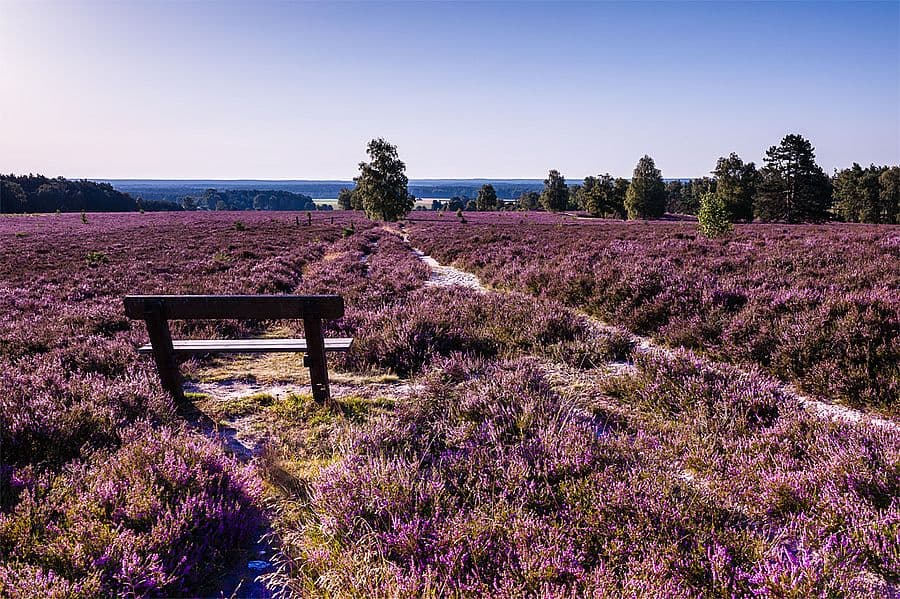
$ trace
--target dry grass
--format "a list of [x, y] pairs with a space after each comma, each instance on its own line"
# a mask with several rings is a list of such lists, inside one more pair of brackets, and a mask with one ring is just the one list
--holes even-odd
[[272, 353], [270, 354], [234, 354], [213, 357], [195, 370], [194, 377], [201, 382], [212, 383], [234, 380], [251, 381], [264, 385], [283, 383], [291, 383], [299, 385], [309, 385], [309, 371], [303, 366], [301, 354], [289, 353]]

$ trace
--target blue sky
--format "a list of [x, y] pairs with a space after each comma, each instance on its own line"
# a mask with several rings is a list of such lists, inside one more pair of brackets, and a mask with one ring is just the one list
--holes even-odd
[[15, 2], [0, 0], [0, 171], [98, 178], [243, 178], [320, 179], [353, 177], [368, 139], [380, 135], [397, 144], [412, 178], [542, 178], [551, 167], [574, 179], [603, 172], [628, 177], [641, 154], [651, 154], [666, 177], [703, 176], [719, 157], [732, 151], [760, 163], [766, 149], [791, 131], [806, 135], [816, 148], [819, 163], [828, 171], [854, 162], [900, 163], [900, 2], [870, 3], [439, 3]]

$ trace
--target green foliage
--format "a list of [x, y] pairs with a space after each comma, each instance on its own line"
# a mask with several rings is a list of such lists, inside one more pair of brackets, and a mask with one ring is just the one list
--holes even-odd
[[608, 173], [595, 177], [591, 176], [584, 178], [584, 184], [578, 189], [577, 198], [579, 206], [593, 216], [612, 216], [624, 218], [626, 214], [624, 202], [629, 184], [627, 180], [620, 178], [613, 178]]
[[414, 201], [408, 190], [408, 179], [405, 173], [405, 164], [399, 159], [396, 147], [382, 138], [370, 140], [366, 150], [371, 160], [367, 163], [363, 162], [359, 164], [360, 174], [354, 180], [357, 185], [355, 195], [359, 196], [368, 217], [374, 220], [395, 221], [404, 216], [413, 208]]
[[568, 203], [568, 189], [564, 177], [556, 170], [554, 169], [549, 171], [548, 179], [544, 180], [544, 189], [540, 197], [540, 203], [543, 208], [548, 211], [555, 212], [566, 210]]
[[81, 213], [81, 220], [83, 224], [88, 224], [88, 220], [86, 216], [86, 214], [84, 210], [82, 210]]
[[496, 192], [494, 188], [491, 184], [485, 184], [480, 188], [476, 201], [476, 210], [481, 211], [492, 211], [497, 209], [498, 204], [498, 200]]
[[779, 221], [792, 223], [805, 222], [821, 222], [827, 220], [831, 199], [831, 185], [829, 179], [815, 161], [814, 149], [809, 141], [799, 135], [793, 134], [784, 137], [780, 145], [771, 147], [766, 151], [765, 165], [760, 171], [761, 181], [754, 208], [756, 216], [764, 222]]
[[138, 210], [136, 202], [130, 195], [117, 191], [107, 183], [97, 183], [85, 180], [70, 180], [60, 177], [52, 179], [39, 175], [19, 175], [0, 175], [0, 213], [46, 213], [58, 210], [64, 212], [92, 211], [115, 212]]
[[258, 412], [262, 408], [270, 406], [275, 402], [275, 398], [269, 393], [260, 392], [237, 398], [233, 398], [217, 404], [214, 408], [215, 413], [223, 418], [233, 419], [249, 415]]
[[342, 237], [346, 238], [352, 236], [356, 232], [355, 228], [355, 224], [351, 222], [349, 227], [343, 227], [342, 230]]
[[717, 185], [716, 179], [708, 177], [702, 177], [689, 180], [680, 185], [680, 190], [668, 187], [667, 210], [672, 213], [683, 214], [696, 215], [699, 210], [701, 197], [705, 194], [716, 191]]
[[206, 190], [199, 198], [185, 197], [182, 201], [183, 208], [189, 210], [195, 209], [216, 210], [274, 210], [295, 211], [316, 210], [317, 207], [310, 196], [287, 191], [275, 190], [262, 191], [258, 190], [232, 189], [220, 191], [212, 188]]
[[234, 229], [237, 231], [245, 231], [246, 227], [242, 221], [235, 221], [233, 225]]
[[449, 199], [446, 206], [446, 209], [453, 212], [460, 211], [466, 209], [469, 199], [464, 196], [454, 196]]
[[637, 219], [658, 218], [665, 213], [667, 195], [660, 170], [656, 168], [653, 159], [646, 154], [638, 162], [634, 170], [632, 180], [625, 197], [625, 207], [629, 219]]
[[346, 188], [342, 188], [339, 193], [337, 200], [337, 204], [340, 209], [346, 210], [357, 209], [354, 204], [354, 191]]
[[836, 172], [833, 180], [835, 211], [839, 219], [850, 222], [881, 223], [897, 224], [898, 220], [898, 193], [900, 189], [900, 167], [880, 167], [872, 165], [864, 169], [855, 162], [852, 167]]
[[892, 166], [884, 170], [879, 177], [881, 202], [884, 209], [886, 217], [884, 222], [891, 224], [900, 224], [900, 166]]
[[727, 204], [721, 195], [714, 193], [706, 193], [701, 199], [700, 208], [698, 215], [699, 228], [702, 235], [708, 238], [715, 238], [724, 236], [732, 230], [731, 213]]
[[539, 206], [540, 198], [540, 194], [536, 192], [522, 192], [517, 201], [517, 209], [526, 211], [531, 210], [536, 210]]
[[683, 203], [685, 195], [685, 184], [679, 180], [674, 180], [666, 183], [665, 187], [666, 193], [666, 211], [670, 213], [682, 213], [681, 207]]
[[759, 182], [759, 174], [753, 162], [744, 163], [736, 153], [732, 153], [727, 157], [719, 157], [714, 173], [716, 178], [716, 191], [728, 212], [731, 221], [753, 221], [753, 202]]
[[96, 267], [105, 264], [109, 263], [109, 258], [105, 253], [98, 251], [89, 251], [86, 255], [86, 262], [88, 266], [92, 267]]
[[26, 211], [27, 197], [21, 185], [16, 182], [0, 178], [0, 213], [18, 213]]

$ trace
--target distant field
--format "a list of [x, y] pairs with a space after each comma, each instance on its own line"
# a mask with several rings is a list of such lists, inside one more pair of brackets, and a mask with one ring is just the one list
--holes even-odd
[[[0, 596], [231, 596], [236, 579], [253, 577], [247, 562], [260, 562], [265, 592], [298, 596], [707, 597], [891, 597], [900, 589], [900, 232], [897, 227], [741, 225], [723, 241], [698, 238], [695, 223], [587, 221], [546, 213], [413, 214], [406, 223], [374, 223], [350, 211], [310, 213], [311, 224], [290, 212], [216, 212], [47, 215], [0, 217], [0, 539]], [[348, 304], [345, 318], [328, 324], [326, 335], [355, 337], [351, 351], [329, 360], [334, 404], [313, 403], [299, 357], [202, 356], [183, 365], [192, 402], [215, 426], [175, 414], [150, 362], [133, 350], [147, 339], [144, 326], [125, 319], [120, 298], [127, 293], [339, 293]], [[299, 322], [241, 321], [176, 325], [173, 335], [190, 338], [303, 335]]]

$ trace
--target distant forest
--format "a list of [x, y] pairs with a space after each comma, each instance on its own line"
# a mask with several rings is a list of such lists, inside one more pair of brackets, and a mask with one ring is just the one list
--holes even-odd
[[[354, 188], [354, 181], [317, 181], [211, 180], [108, 180], [117, 189], [147, 199], [179, 202], [187, 196], [197, 197], [203, 194], [208, 188], [251, 191], [261, 189], [288, 191], [293, 193], [307, 195], [313, 198], [338, 198], [342, 188]], [[542, 180], [503, 180], [497, 181], [477, 180], [411, 180], [408, 185], [408, 192], [419, 198], [431, 198], [474, 197], [484, 183], [491, 182], [499, 198], [510, 200], [515, 199], [528, 192], [540, 192], [543, 188]]]
[[62, 177], [50, 178], [40, 175], [11, 175], [0, 175], [0, 213], [92, 212], [167, 211], [196, 210], [268, 210], [301, 211], [332, 208], [328, 207], [317, 207], [310, 196], [281, 190], [225, 190], [205, 189], [195, 197], [189, 195], [171, 199], [134, 197], [129, 193], [118, 190], [108, 183], [85, 180], [69, 180]]
[[84, 211], [101, 212], [116, 212], [135, 211], [139, 209], [136, 201], [128, 194], [115, 190], [111, 185], [84, 180], [68, 180], [61, 177], [52, 179], [39, 175], [11, 175], [0, 175], [0, 213], [71, 212]]
[[232, 189], [220, 191], [213, 189], [207, 189], [198, 197], [186, 196], [181, 199], [180, 204], [183, 209], [190, 210], [270, 210], [293, 211], [330, 210], [331, 206], [317, 206], [310, 196], [286, 191], [270, 190], [266, 191], [254, 190]]

